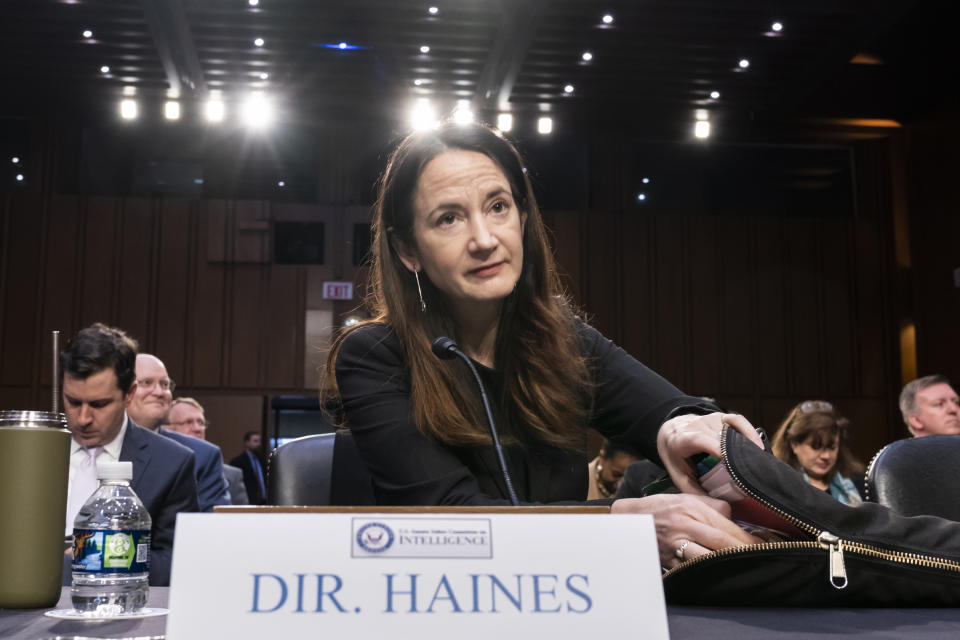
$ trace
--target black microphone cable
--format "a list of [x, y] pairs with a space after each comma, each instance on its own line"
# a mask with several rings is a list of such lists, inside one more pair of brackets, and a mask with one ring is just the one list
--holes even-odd
[[512, 506], [518, 506], [519, 504], [505, 461], [486, 391], [478, 372], [472, 361], [458, 346], [454, 340], [445, 336], [440, 336], [432, 342], [432, 350], [439, 359], [450, 360], [458, 357], [465, 362], [471, 371], [479, 388], [486, 413], [493, 441], [499, 464]]

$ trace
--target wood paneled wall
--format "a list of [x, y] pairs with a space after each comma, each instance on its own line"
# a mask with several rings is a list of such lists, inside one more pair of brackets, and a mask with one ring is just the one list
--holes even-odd
[[[896, 322], [892, 309], [890, 216], [883, 198], [861, 198], [869, 207], [846, 219], [641, 214], [620, 204], [622, 173], [614, 156], [590, 173], [588, 202], [580, 209], [544, 213], [571, 291], [598, 329], [689, 393], [710, 396], [772, 431], [793, 403], [812, 398], [831, 399], [851, 418], [855, 450], [864, 458], [904, 433], [895, 413], [895, 393], [899, 389]], [[30, 193], [3, 199], [0, 214], [0, 408], [44, 408], [49, 405], [50, 361], [49, 330], [61, 329], [64, 339], [95, 320], [120, 325], [166, 362], [181, 391], [205, 401], [216, 428], [210, 435], [232, 455], [244, 430], [260, 427], [263, 395], [316, 392], [305, 372], [305, 318], [312, 289], [323, 279], [354, 277], [347, 245], [357, 207], [247, 201], [128, 198]], [[341, 257], [327, 267], [271, 265], [264, 234], [272, 218], [330, 220], [327, 255]], [[875, 151], [873, 166], [885, 164], [885, 146]], [[869, 188], [883, 192], [872, 177]]]

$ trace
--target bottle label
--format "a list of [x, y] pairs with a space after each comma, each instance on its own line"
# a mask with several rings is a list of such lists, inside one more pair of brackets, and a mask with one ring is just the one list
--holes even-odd
[[149, 569], [150, 531], [144, 530], [74, 529], [74, 537], [72, 571], [103, 573], [146, 573]]

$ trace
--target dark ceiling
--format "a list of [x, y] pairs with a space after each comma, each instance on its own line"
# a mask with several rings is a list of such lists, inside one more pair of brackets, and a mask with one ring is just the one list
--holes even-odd
[[[439, 116], [449, 112], [457, 100], [469, 100], [474, 110], [491, 119], [500, 111], [513, 112], [519, 127], [544, 112], [579, 123], [692, 122], [695, 108], [709, 109], [712, 118], [785, 120], [801, 118], [911, 118], [952, 90], [946, 47], [951, 35], [937, 3], [848, 0], [607, 0], [260, 0], [256, 7], [243, 0], [4, 0], [0, 8], [0, 35], [5, 63], [1, 74], [9, 97], [69, 92], [113, 109], [126, 87], [135, 87], [144, 117], [158, 117], [167, 90], [178, 89], [185, 119], [200, 118], [200, 106], [213, 90], [221, 92], [228, 111], [253, 90], [272, 98], [285, 119], [309, 119], [319, 112], [402, 116], [417, 97], [432, 99]], [[737, 66], [742, 57], [751, 62], [746, 70]]]

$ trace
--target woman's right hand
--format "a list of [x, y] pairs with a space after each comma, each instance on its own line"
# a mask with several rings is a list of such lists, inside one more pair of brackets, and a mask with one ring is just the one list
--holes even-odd
[[662, 568], [670, 569], [691, 558], [719, 549], [760, 543], [762, 540], [744, 531], [730, 519], [730, 507], [728, 503], [707, 496], [684, 494], [662, 494], [640, 498], [631, 498], [616, 500], [611, 507], [611, 513], [644, 513], [653, 514]]

